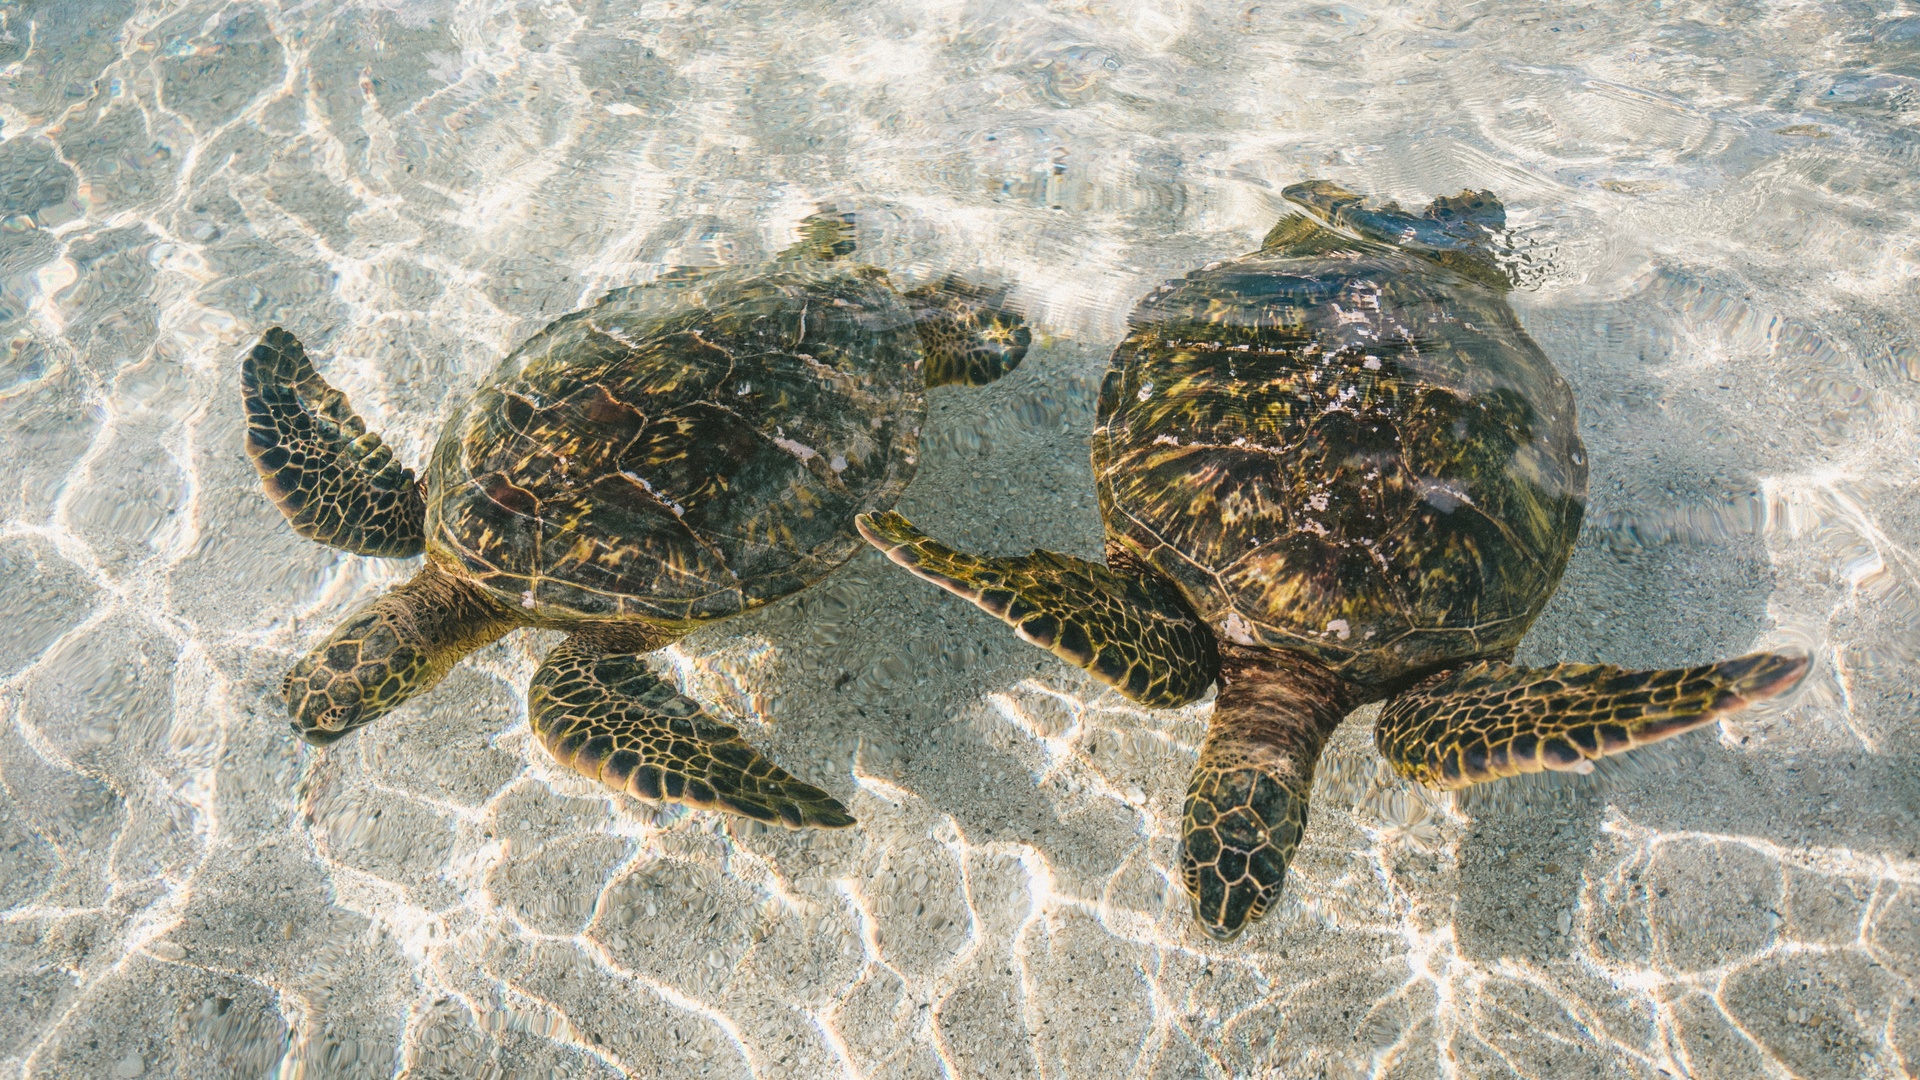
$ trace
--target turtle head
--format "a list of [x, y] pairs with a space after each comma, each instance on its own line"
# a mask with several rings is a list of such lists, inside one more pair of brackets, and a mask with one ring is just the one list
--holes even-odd
[[395, 587], [349, 618], [287, 674], [281, 686], [295, 733], [313, 745], [326, 745], [381, 716], [434, 685], [466, 652], [495, 640], [519, 621], [473, 582], [453, 576], [429, 558], [415, 578]]
[[1022, 362], [1032, 337], [1021, 315], [1004, 305], [1004, 292], [989, 290], [951, 278], [907, 292], [905, 298], [914, 317], [925, 356], [924, 378], [927, 386], [956, 385], [983, 386], [1014, 370]]
[[1208, 935], [1221, 942], [1234, 940], [1249, 924], [1261, 918], [1281, 896], [1290, 860], [1304, 830], [1308, 802], [1304, 788], [1296, 790], [1281, 770], [1252, 767], [1210, 767], [1203, 750], [1203, 761], [1194, 775], [1185, 804], [1180, 874], [1192, 901], [1195, 920]]
[[288, 672], [281, 686], [295, 733], [313, 745], [327, 745], [386, 713], [423, 688], [420, 677], [427, 664], [421, 649], [403, 642], [399, 630], [379, 602], [351, 618]]
[[1222, 648], [1220, 690], [1185, 801], [1180, 859], [1182, 880], [1190, 896], [1196, 921], [1213, 939], [1229, 942], [1273, 907], [1282, 894], [1289, 866], [1305, 828], [1314, 768], [1325, 741], [1351, 706], [1353, 692], [1341, 678], [1306, 657], [1289, 651], [1226, 646]]

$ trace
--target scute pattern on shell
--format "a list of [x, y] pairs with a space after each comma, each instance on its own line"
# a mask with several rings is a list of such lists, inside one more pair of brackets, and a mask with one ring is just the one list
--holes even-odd
[[1092, 454], [1106, 524], [1115, 541], [1181, 584], [1205, 619], [1230, 643], [1300, 649], [1355, 682], [1384, 692], [1446, 664], [1509, 654], [1559, 580], [1581, 520], [1586, 476], [1570, 390], [1519, 324], [1498, 287], [1424, 255], [1294, 217], [1275, 228], [1263, 250], [1173, 282], [1140, 304], [1103, 387]]
[[924, 403], [919, 366], [923, 356], [911, 314], [877, 269], [790, 262], [770, 271], [686, 274], [611, 294], [594, 307], [560, 319], [523, 344], [444, 432], [429, 473], [429, 542], [448, 549], [484, 585], [539, 620], [637, 616], [670, 624], [729, 616], [796, 591], [843, 563], [861, 545], [850, 524], [857, 513], [890, 506], [912, 475]]

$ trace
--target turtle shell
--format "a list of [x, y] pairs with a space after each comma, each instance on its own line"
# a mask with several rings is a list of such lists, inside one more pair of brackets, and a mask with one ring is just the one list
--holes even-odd
[[1508, 657], [1560, 579], [1583, 515], [1586, 469], [1570, 389], [1512, 314], [1495, 264], [1454, 244], [1423, 245], [1411, 228], [1370, 237], [1313, 217], [1295, 216], [1277, 226], [1259, 252], [1191, 274], [1142, 301], [1103, 385], [1092, 456], [1109, 542], [1175, 579], [1222, 638], [1239, 644], [1298, 649], [1364, 686], [1384, 693], [1432, 671], [1474, 658]]
[[847, 560], [863, 546], [851, 525], [856, 514], [889, 508], [912, 476], [924, 411], [920, 345], [911, 314], [879, 270], [829, 263], [786, 263], [766, 272], [687, 273], [610, 294], [595, 306], [556, 321], [521, 345], [445, 429], [428, 475], [429, 542], [458, 561], [474, 578], [539, 621], [632, 617], [686, 625], [738, 613], [801, 589]]

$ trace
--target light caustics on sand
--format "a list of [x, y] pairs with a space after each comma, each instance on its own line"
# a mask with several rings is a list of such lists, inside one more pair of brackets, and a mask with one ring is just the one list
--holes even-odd
[[[319, 4], [178, 11], [97, 4], [82, 18], [6, 14], [0, 40], [0, 615], [0, 973], [18, 1005], [0, 1037], [0, 1076], [688, 1075], [1403, 1076], [1903, 1076], [1920, 1067], [1920, 888], [1910, 778], [1918, 731], [1908, 684], [1920, 659], [1919, 360], [1913, 349], [1912, 76], [1890, 58], [1917, 39], [1920, 15], [1804, 5], [1744, 13], [1541, 13], [1441, 5], [997, 8], [646, 4], [626, 13], [463, 0], [438, 7]], [[1807, 690], [1609, 776], [1443, 797], [1392, 780], [1355, 715], [1326, 751], [1288, 897], [1257, 930], [1224, 947], [1193, 931], [1174, 871], [1180, 794], [1210, 708], [1139, 711], [954, 605], [858, 560], [820, 588], [669, 651], [665, 669], [854, 811], [856, 830], [806, 837], [614, 798], [552, 764], [527, 733], [522, 695], [539, 649], [521, 636], [481, 651], [432, 693], [322, 754], [297, 746], [274, 694], [281, 672], [342, 614], [409, 570], [330, 555], [293, 538], [260, 494], [242, 454], [234, 359], [265, 325], [294, 324], [374, 427], [416, 468], [450, 407], [520, 338], [556, 315], [677, 264], [760, 259], [822, 201], [861, 213], [867, 257], [909, 279], [955, 270], [1011, 282], [1043, 340], [1021, 377], [976, 398], [935, 401], [911, 514], [987, 550], [1093, 550], [1098, 531], [1084, 459], [1092, 389], [1133, 300], [1168, 278], [1247, 249], [1280, 213], [1277, 190], [1310, 174], [1413, 202], [1471, 185], [1500, 192], [1539, 266], [1520, 316], [1576, 386], [1595, 473], [1585, 541], [1523, 653], [1648, 665], [1792, 646], [1816, 658]]]

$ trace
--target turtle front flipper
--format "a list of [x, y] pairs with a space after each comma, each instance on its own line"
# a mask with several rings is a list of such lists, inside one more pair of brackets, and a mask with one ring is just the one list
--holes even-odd
[[1085, 670], [1136, 702], [1157, 708], [1187, 704], [1203, 696], [1218, 674], [1219, 659], [1213, 634], [1174, 585], [1149, 571], [1126, 575], [1086, 560], [1044, 551], [1017, 558], [980, 557], [954, 551], [924, 535], [896, 512], [857, 517], [856, 525], [867, 540], [909, 571], [970, 601], [1013, 626], [1018, 636]]
[[1032, 340], [1022, 316], [1004, 306], [1004, 291], [992, 291], [950, 278], [906, 292], [904, 297], [913, 312], [926, 358], [923, 378], [928, 387], [951, 385], [980, 386], [989, 384], [1018, 367]]
[[1593, 760], [1679, 735], [1793, 688], [1807, 669], [1807, 659], [1764, 652], [1682, 670], [1630, 671], [1608, 665], [1564, 664], [1542, 669], [1522, 669], [1488, 661], [1434, 677], [1390, 699], [1383, 709], [1375, 731], [1376, 745], [1398, 774], [1438, 789], [1455, 789], [1497, 778], [1544, 771], [1591, 772]]
[[299, 341], [282, 328], [270, 328], [241, 363], [243, 397], [248, 419], [247, 450], [269, 496], [300, 536], [357, 554], [401, 558], [420, 554], [424, 546], [425, 499], [413, 472], [397, 461], [376, 433], [369, 432], [344, 397], [317, 373]]
[[821, 789], [793, 778], [740, 737], [737, 729], [712, 719], [698, 703], [676, 692], [648, 669], [641, 654], [662, 642], [637, 639], [631, 628], [615, 632], [578, 631], [548, 654], [530, 681], [529, 717], [532, 730], [558, 761], [613, 789], [644, 799], [725, 811], [792, 828], [849, 826], [855, 820], [838, 801]]

